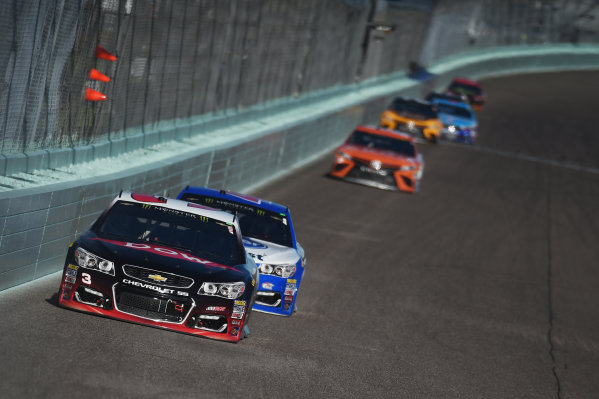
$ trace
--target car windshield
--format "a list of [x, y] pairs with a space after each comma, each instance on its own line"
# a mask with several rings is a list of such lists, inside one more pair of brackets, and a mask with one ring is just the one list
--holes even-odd
[[460, 118], [473, 119], [473, 115], [469, 110], [464, 108], [442, 103], [437, 103], [436, 106], [439, 113], [449, 114]]
[[397, 138], [370, 133], [359, 130], [355, 130], [347, 140], [347, 144], [349, 144], [371, 148], [393, 152], [403, 156], [414, 157], [415, 153], [415, 149], [413, 143]]
[[119, 238], [123, 240], [137, 242], [145, 242], [179, 249], [193, 253], [204, 259], [225, 265], [231, 266], [244, 263], [242, 245], [237, 239], [234, 225], [204, 216], [160, 206], [124, 201], [118, 201], [93, 225], [91, 230], [101, 238]]
[[257, 206], [253, 206], [227, 199], [189, 193], [185, 193], [181, 198], [182, 200], [219, 209], [231, 213], [236, 213], [239, 221], [242, 236], [266, 241], [288, 247], [293, 247], [292, 236], [287, 215], [270, 211]]
[[455, 83], [455, 82], [450, 85], [449, 90], [450, 91], [457, 94], [462, 95], [472, 96], [481, 95], [482, 93], [481, 89], [479, 87], [466, 84], [462, 83]]
[[416, 101], [397, 98], [392, 103], [388, 109], [404, 117], [419, 120], [433, 119], [437, 118], [437, 114], [433, 108], [428, 104], [421, 103]]

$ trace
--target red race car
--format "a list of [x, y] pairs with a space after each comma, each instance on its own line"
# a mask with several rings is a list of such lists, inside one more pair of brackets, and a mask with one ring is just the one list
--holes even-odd
[[458, 77], [453, 80], [450, 84], [446, 90], [446, 93], [460, 96], [465, 97], [474, 109], [479, 110], [483, 107], [485, 100], [483, 91], [481, 86], [478, 82], [463, 78]]

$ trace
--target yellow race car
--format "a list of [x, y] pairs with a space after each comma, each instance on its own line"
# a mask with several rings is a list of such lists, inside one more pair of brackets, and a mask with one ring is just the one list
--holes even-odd
[[405, 132], [417, 137], [421, 137], [435, 144], [440, 137], [443, 125], [434, 108], [427, 102], [399, 97], [394, 99], [386, 111], [381, 115], [380, 126], [387, 129]]

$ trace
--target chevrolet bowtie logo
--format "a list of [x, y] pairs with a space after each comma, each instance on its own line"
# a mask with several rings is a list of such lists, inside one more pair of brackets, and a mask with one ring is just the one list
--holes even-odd
[[167, 278], [162, 276], [158, 274], [152, 274], [147, 277], [155, 281], [159, 282], [163, 282], [167, 280]]

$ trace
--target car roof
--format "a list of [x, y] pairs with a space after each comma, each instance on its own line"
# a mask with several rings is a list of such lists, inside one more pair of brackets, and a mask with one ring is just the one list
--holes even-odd
[[353, 130], [358, 130], [370, 133], [396, 138], [406, 141], [412, 142], [414, 141], [412, 136], [398, 131], [377, 127], [366, 125], [360, 125]]
[[235, 223], [235, 215], [212, 208], [195, 204], [185, 201], [176, 199], [137, 193], [127, 192], [121, 192], [114, 200], [113, 202], [120, 201], [126, 201], [144, 204], [150, 204], [162, 207], [208, 217], [226, 223]]
[[458, 77], [453, 80], [453, 83], [456, 83], [470, 85], [475, 86], [480, 88], [480, 84], [477, 82], [466, 78]]
[[290, 213], [287, 207], [283, 205], [251, 196], [230, 191], [211, 189], [211, 188], [192, 186], [188, 186], [178, 195], [180, 196], [185, 193], [209, 196], [219, 198], [223, 198], [235, 202], [257, 207], [263, 209], [274, 212], [286, 214]]
[[466, 100], [461, 96], [455, 94], [445, 93], [435, 92], [431, 92], [425, 97], [429, 98], [429, 97], [435, 100], [439, 99], [452, 100], [460, 102], [464, 102], [468, 101]]
[[461, 101], [457, 101], [442, 99], [436, 99], [432, 100], [432, 103], [437, 104], [442, 104], [454, 106], [465, 109], [470, 110], [472, 110], [472, 107], [467, 103]]
[[417, 103], [425, 105], [430, 105], [430, 103], [424, 100], [408, 97], [397, 96], [399, 97], [395, 97], [393, 101], [401, 100], [406, 102], [410, 102]]

